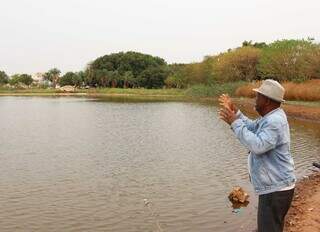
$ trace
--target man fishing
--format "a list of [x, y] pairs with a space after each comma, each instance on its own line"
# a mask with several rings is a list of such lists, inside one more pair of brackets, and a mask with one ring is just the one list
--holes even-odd
[[253, 89], [256, 93], [255, 109], [261, 117], [253, 121], [247, 117], [237, 108], [228, 95], [220, 95], [219, 102], [224, 107], [220, 109], [219, 114], [221, 119], [230, 125], [232, 130], [239, 141], [249, 150], [248, 161], [248, 168], [250, 179], [255, 191], [259, 196], [257, 219], [258, 232], [279, 232], [283, 231], [285, 217], [290, 207], [294, 191], [296, 178], [294, 172], [294, 163], [290, 151], [290, 132], [286, 114], [281, 108], [285, 91], [281, 84], [274, 80], [269, 79], [264, 81], [259, 89]]

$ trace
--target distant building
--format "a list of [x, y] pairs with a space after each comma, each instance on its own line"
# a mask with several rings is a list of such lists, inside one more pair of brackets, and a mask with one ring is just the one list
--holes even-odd
[[44, 79], [44, 75], [46, 74], [39, 72], [37, 73], [36, 73], [32, 75], [33, 83], [38, 86], [42, 85], [51, 86], [51, 82], [47, 80]]
[[37, 72], [39, 73], [36, 73], [32, 75], [32, 79], [33, 79], [35, 83], [40, 83], [44, 81], [44, 73], [43, 73]]

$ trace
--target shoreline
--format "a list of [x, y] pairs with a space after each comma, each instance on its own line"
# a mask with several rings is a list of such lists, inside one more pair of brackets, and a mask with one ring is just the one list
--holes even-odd
[[[4, 92], [0, 92], [0, 96], [23, 96], [64, 97], [83, 97], [102, 98], [119, 99], [146, 100], [163, 101], [175, 101], [198, 102], [217, 102], [217, 97], [208, 97], [188, 96], [184, 94], [169, 94], [167, 93], [161, 94], [161, 92], [157, 93], [150, 93], [146, 92], [142, 93], [121, 93], [81, 92], [63, 93], [65, 92], [12, 92], [8, 93]], [[299, 102], [295, 101], [292, 102], [288, 101], [282, 105], [284, 110], [290, 118], [301, 120], [312, 121], [310, 122], [320, 123], [320, 102], [307, 102], [303, 101]], [[236, 104], [238, 104], [239, 108], [243, 110], [252, 114], [256, 114], [253, 109], [254, 107], [254, 99], [248, 98], [233, 98]]]
[[298, 181], [296, 185], [293, 201], [288, 213], [286, 217], [285, 227], [284, 232], [299, 232], [301, 231], [306, 232], [311, 232], [320, 231], [320, 217], [319, 219], [320, 211], [319, 207], [320, 203], [320, 172], [318, 171], [315, 173], [310, 175], [305, 178]]

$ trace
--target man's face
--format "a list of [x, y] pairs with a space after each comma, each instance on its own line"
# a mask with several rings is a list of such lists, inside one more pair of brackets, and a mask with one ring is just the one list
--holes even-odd
[[267, 102], [267, 98], [261, 94], [260, 93], [256, 93], [256, 97], [255, 106], [256, 111], [261, 115], [261, 114], [265, 107]]

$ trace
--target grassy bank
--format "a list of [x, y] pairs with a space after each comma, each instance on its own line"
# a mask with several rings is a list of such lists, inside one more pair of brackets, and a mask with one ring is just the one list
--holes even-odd
[[[95, 94], [93, 93], [102, 94], [124, 94], [145, 95], [183, 95], [185, 91], [186, 90], [176, 89], [142, 89], [144, 88], [137, 89], [133, 89], [111, 88], [93, 88], [91, 89], [75, 89], [77, 90], [73, 93], [86, 93], [91, 94], [89, 93]], [[50, 93], [54, 94], [65, 93], [62, 91], [57, 89], [53, 89], [31, 88], [23, 89], [1, 88], [0, 86], [0, 93], [3, 94], [17, 94], [22, 93], [20, 94], [29, 93]]]
[[[110, 95], [118, 96], [122, 95], [127, 96], [157, 96], [161, 97], [165, 96], [172, 97], [183, 97], [190, 98], [197, 97], [195, 98], [208, 97], [216, 97], [223, 93], [228, 93], [232, 95], [238, 87], [246, 84], [246, 82], [235, 82], [231, 83], [216, 84], [210, 86], [202, 85], [194, 85], [187, 89], [152, 89], [136, 88], [132, 89], [114, 88], [102, 88], [82, 89], [78, 89], [74, 92], [68, 94], [79, 94], [79, 93], [98, 96], [112, 96]], [[48, 94], [57, 95], [65, 93], [56, 89], [42, 89], [38, 88], [18, 89], [0, 88], [0, 95], [27, 95], [32, 94], [37, 95]]]
[[[114, 88], [102, 88], [78, 89], [74, 92], [68, 93], [55, 89], [46, 89], [36, 88], [20, 89], [0, 88], [0, 95], [15, 95], [30, 95], [34, 96], [41, 95], [53, 96], [66, 95], [76, 95], [100, 97], [128, 97], [147, 98], [151, 97], [160, 99], [167, 98], [180, 100], [187, 99], [197, 99], [216, 98], [222, 94], [226, 93], [233, 97], [238, 97], [253, 98], [256, 94], [251, 90], [260, 86], [261, 82], [254, 82], [250, 83], [241, 81], [241, 82], [222, 83], [209, 85], [196, 85], [192, 86], [187, 89], [177, 89], [173, 88], [169, 89], [152, 89], [136, 88], [132, 89]], [[286, 94], [285, 99], [291, 104], [300, 105], [302, 104], [316, 107], [320, 106], [320, 80], [313, 80], [300, 83], [287, 82], [282, 84], [286, 90]]]
[[74, 92], [64, 92], [60, 90], [52, 89], [41, 89], [37, 88], [21, 89], [8, 89], [0, 88], [0, 96], [49, 96], [81, 96], [99, 98], [102, 100], [120, 101], [124, 101], [128, 100], [133, 101], [137, 100], [138, 101], [184, 101], [188, 98], [185, 94], [185, 90], [177, 89], [133, 89], [111, 88], [102, 88], [82, 89], [78, 89]]
[[14, 94], [18, 94], [33, 93], [37, 94], [38, 93], [43, 93], [54, 94], [60, 91], [56, 90], [57, 89], [48, 89], [36, 88], [20, 89], [16, 89], [0, 87], [0, 94], [4, 94], [2, 95], [9, 94], [7, 95]]
[[184, 96], [185, 94], [185, 90], [179, 89], [152, 89], [136, 88], [132, 89], [114, 88], [96, 88], [98, 89], [93, 89], [87, 90], [88, 95], [89, 94], [102, 94], [113, 95], [111, 94], [118, 95], [129, 95], [148, 96]]
[[195, 85], [189, 88], [185, 91], [186, 96], [197, 97], [215, 97], [219, 96], [224, 93], [228, 93], [230, 96], [234, 96], [234, 94], [239, 87], [244, 86], [249, 83], [240, 81], [240, 82], [220, 83], [218, 83], [210, 85]]

